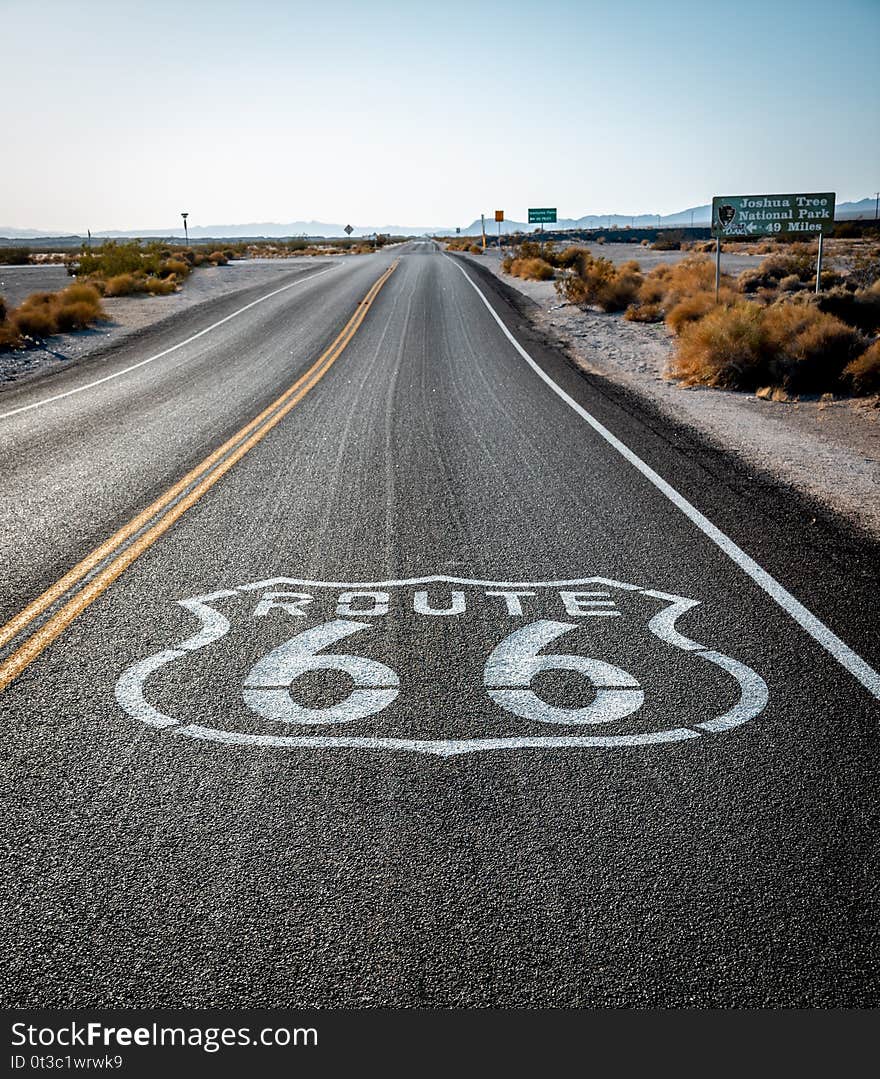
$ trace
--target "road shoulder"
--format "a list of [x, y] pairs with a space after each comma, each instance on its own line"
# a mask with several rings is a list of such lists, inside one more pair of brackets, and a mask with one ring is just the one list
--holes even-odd
[[622, 317], [578, 309], [559, 300], [551, 282], [525, 281], [502, 274], [497, 260], [465, 255], [460, 257], [484, 277], [496, 280], [509, 300], [538, 333], [561, 349], [573, 365], [586, 374], [620, 386], [655, 407], [669, 421], [689, 428], [702, 439], [813, 505], [813, 513], [831, 514], [849, 527], [880, 539], [880, 406], [878, 399], [795, 400], [783, 403], [762, 400], [751, 394], [697, 387], [684, 388], [663, 374], [673, 345], [665, 326], [628, 323]]

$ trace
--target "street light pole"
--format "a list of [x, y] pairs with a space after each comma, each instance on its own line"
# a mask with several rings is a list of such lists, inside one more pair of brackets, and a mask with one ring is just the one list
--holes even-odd
[[185, 235], [185, 245], [188, 246], [188, 236], [187, 219], [189, 215], [188, 212], [181, 212], [181, 216], [183, 220], [183, 224]]

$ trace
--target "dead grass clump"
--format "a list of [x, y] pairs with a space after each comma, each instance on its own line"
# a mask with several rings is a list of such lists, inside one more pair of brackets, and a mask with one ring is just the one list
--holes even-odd
[[880, 340], [877, 340], [858, 357], [850, 362], [844, 369], [843, 375], [845, 380], [856, 395], [880, 394]]
[[821, 392], [834, 388], [848, 364], [864, 351], [867, 342], [859, 332], [839, 319], [816, 308], [801, 305], [777, 304], [764, 310], [763, 327], [770, 382], [783, 386], [788, 392]]
[[[712, 260], [700, 254], [690, 254], [674, 265], [666, 264], [656, 267], [645, 276], [639, 291], [639, 301], [643, 304], [659, 304], [667, 314], [677, 305], [692, 296], [710, 291], [714, 294], [715, 269]], [[721, 279], [725, 290], [729, 291], [731, 280], [724, 274]]]
[[470, 254], [481, 255], [482, 253], [482, 248], [480, 245], [471, 243], [467, 248]]
[[807, 245], [793, 245], [788, 251], [775, 250], [761, 261], [757, 267], [744, 270], [738, 278], [738, 285], [741, 292], [748, 293], [758, 292], [761, 288], [776, 288], [782, 281], [794, 277], [799, 282], [809, 282], [815, 275], [815, 255]]
[[539, 258], [517, 258], [513, 260], [510, 271], [512, 275], [523, 279], [540, 281], [552, 279], [555, 275], [552, 265], [543, 259]]
[[556, 266], [560, 268], [569, 269], [577, 265], [583, 254], [586, 249], [573, 245], [571, 245], [555, 255], [553, 261]]
[[65, 333], [86, 328], [93, 324], [100, 317], [96, 312], [96, 306], [99, 311], [100, 306], [83, 301], [76, 301], [71, 303], [59, 304], [54, 312], [55, 330], [60, 333]]
[[162, 278], [152, 277], [147, 278], [144, 283], [144, 287], [147, 293], [151, 295], [167, 295], [176, 291], [177, 283], [175, 276], [171, 276]]
[[839, 286], [818, 295], [815, 299], [815, 303], [819, 310], [835, 316], [851, 326], [871, 335], [880, 331], [880, 285], [875, 283], [873, 287], [852, 292], [843, 287]]
[[700, 384], [736, 389], [755, 389], [767, 381], [765, 360], [763, 322], [764, 310], [743, 300], [730, 307], [719, 307], [701, 319], [684, 327], [678, 340], [675, 352], [669, 366], [670, 373], [688, 385]]
[[626, 268], [625, 263], [613, 278], [600, 290], [597, 298], [598, 304], [602, 310], [608, 313], [623, 311], [637, 300], [642, 282], [641, 274], [636, 270]]
[[100, 303], [101, 295], [96, 285], [85, 283], [77, 283], [69, 286], [58, 294], [60, 302], [64, 305], [69, 305], [75, 303], [85, 303], [100, 310]]
[[143, 290], [143, 280], [130, 273], [124, 273], [108, 278], [105, 283], [104, 292], [105, 296], [114, 297], [129, 295], [139, 292]]
[[24, 307], [16, 310], [11, 321], [14, 328], [20, 336], [33, 339], [41, 339], [52, 335], [58, 331], [52, 309], [41, 307]]
[[164, 261], [159, 268], [159, 276], [166, 277], [173, 275], [179, 278], [185, 277], [190, 272], [190, 266], [188, 262], [180, 259], [173, 258]]
[[689, 384], [699, 383], [733, 389], [754, 390], [760, 386], [773, 385], [794, 393], [830, 391], [840, 386], [845, 368], [865, 350], [865, 339], [858, 331], [813, 306], [802, 304], [777, 304], [765, 308], [751, 302], [741, 300], [712, 310], [702, 318], [683, 325], [669, 372]]
[[16, 348], [20, 347], [23, 343], [20, 335], [15, 327], [8, 321], [0, 322], [0, 350]]
[[[679, 300], [668, 310], [665, 319], [667, 327], [676, 335], [680, 335], [685, 326], [706, 316], [716, 305], [714, 291], [704, 290], [694, 293]], [[719, 298], [722, 303], [730, 303], [732, 298], [726, 291], [724, 296]]]
[[622, 311], [638, 299], [643, 279], [637, 262], [629, 261], [616, 266], [609, 258], [591, 256], [589, 252], [582, 248], [575, 267], [556, 283], [557, 292], [565, 301], [581, 306], [597, 306], [607, 313]]
[[87, 327], [104, 317], [98, 290], [88, 285], [76, 284], [58, 293], [42, 292], [33, 294], [25, 299], [15, 310], [8, 312], [3, 338], [6, 347], [13, 347], [23, 339], [33, 341]]
[[623, 317], [628, 321], [644, 323], [655, 323], [663, 321], [664, 316], [662, 307], [659, 303], [653, 302], [645, 303], [637, 302], [630, 305], [626, 310]]

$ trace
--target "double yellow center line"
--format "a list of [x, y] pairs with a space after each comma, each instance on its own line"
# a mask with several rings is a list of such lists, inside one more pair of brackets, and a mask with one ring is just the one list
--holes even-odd
[[[381, 289], [397, 267], [396, 260], [372, 286], [346, 325], [325, 352], [277, 399], [141, 512], [91, 552], [37, 598], [0, 628], [0, 649], [39, 623], [0, 665], [0, 692], [7, 686], [145, 551], [157, 540], [228, 471], [275, 427], [320, 380], [342, 353], [358, 330]], [[58, 604], [58, 608], [43, 620], [41, 616]]]

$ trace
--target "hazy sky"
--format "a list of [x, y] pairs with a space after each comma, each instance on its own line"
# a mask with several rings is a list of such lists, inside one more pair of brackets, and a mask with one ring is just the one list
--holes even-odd
[[4, 134], [0, 173], [0, 225], [72, 230], [175, 226], [185, 208], [193, 225], [310, 219], [358, 224], [456, 225], [499, 207], [520, 221], [529, 205], [555, 205], [563, 217], [595, 212], [669, 212], [708, 201], [714, 193], [837, 190], [839, 201], [866, 196], [880, 187], [880, 0], [698, 0], [541, 0], [432, 0], [311, 0], [97, 2], [0, 0]]

